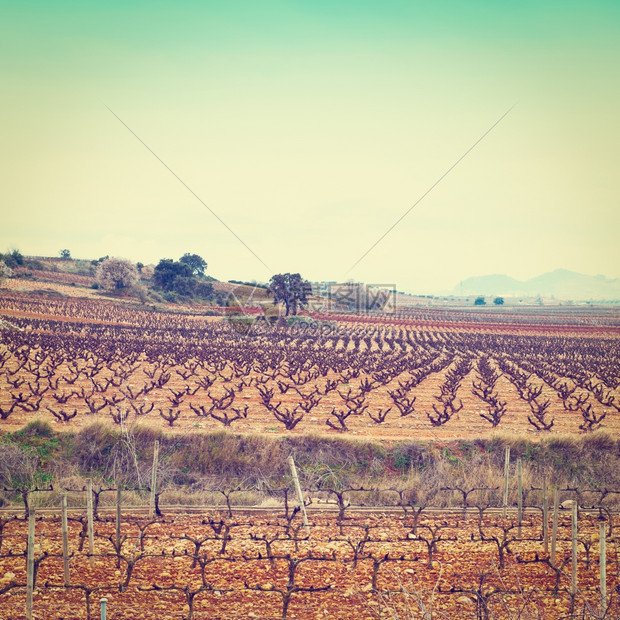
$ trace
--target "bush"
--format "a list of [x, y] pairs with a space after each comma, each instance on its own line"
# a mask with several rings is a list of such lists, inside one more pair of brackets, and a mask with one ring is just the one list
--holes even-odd
[[215, 310], [210, 309], [205, 311], [204, 316], [222, 316], [222, 313]]
[[194, 290], [196, 296], [202, 299], [207, 299], [211, 297], [213, 293], [213, 286], [210, 282], [202, 281], [197, 281], [195, 287], [195, 292]]
[[48, 438], [54, 436], [54, 431], [50, 424], [47, 421], [39, 419], [35, 419], [15, 433], [15, 437], [44, 437]]
[[82, 471], [89, 472], [100, 470], [104, 470], [108, 462], [111, 450], [118, 440], [118, 434], [113, 431], [106, 425], [100, 423], [96, 423], [84, 428], [76, 435], [73, 450], [73, 456], [78, 466]]
[[0, 283], [5, 279], [13, 276], [13, 270], [2, 260], [0, 260]]
[[46, 269], [45, 265], [41, 262], [39, 260], [33, 259], [28, 259], [24, 261], [24, 266], [25, 266], [29, 269], [33, 270], [37, 270], [41, 271]]
[[[151, 289], [147, 291], [149, 299], [150, 300], [159, 303], [163, 303], [166, 301], [162, 295], [156, 291]], [[152, 308], [155, 309], [155, 307]]]
[[486, 305], [486, 302], [484, 297], [482, 296], [480, 296], [476, 298], [474, 302], [474, 305]]
[[182, 296], [192, 296], [194, 292], [196, 282], [194, 276], [184, 276], [178, 275], [174, 278], [173, 287], [173, 291], [178, 294]]
[[224, 307], [228, 306], [229, 300], [229, 295], [222, 291], [218, 291], [216, 292], [215, 293], [215, 303], [219, 306]]
[[142, 284], [136, 283], [129, 289], [129, 293], [133, 296], [139, 299], [142, 304], [145, 304], [149, 299], [149, 295], [147, 289]]
[[415, 469], [422, 470], [429, 466], [435, 460], [429, 452], [427, 448], [424, 444], [419, 444], [415, 442], [408, 442], [406, 443], [399, 443], [394, 446], [391, 455], [393, 466], [398, 470], [404, 473], [413, 468]]
[[32, 449], [22, 447], [16, 443], [6, 439], [0, 439], [0, 486], [19, 488], [22, 487], [32, 487], [35, 483], [39, 460], [35, 453]]
[[24, 258], [19, 250], [16, 249], [11, 252], [8, 252], [4, 254], [0, 254], [0, 261], [3, 261], [6, 266], [12, 269], [24, 265]]

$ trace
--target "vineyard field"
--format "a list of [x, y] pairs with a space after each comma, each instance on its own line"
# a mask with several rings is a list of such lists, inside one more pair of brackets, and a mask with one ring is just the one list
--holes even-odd
[[[89, 556], [82, 521], [70, 512], [69, 527], [69, 588], [64, 585], [60, 518], [51, 516], [36, 517], [34, 617], [88, 618], [87, 598], [93, 619], [101, 597], [107, 597], [108, 618], [176, 618], [229, 620], [235, 618], [332, 618], [337, 619], [386, 617], [387, 611], [419, 617], [425, 609], [444, 618], [567, 618], [571, 608], [576, 612], [597, 610], [600, 602], [598, 591], [598, 519], [582, 514], [579, 520], [578, 593], [572, 600], [569, 593], [571, 514], [560, 514], [555, 568], [544, 562], [541, 515], [528, 514], [519, 533], [515, 519], [497, 513], [422, 515], [416, 521], [412, 514], [351, 514], [343, 521], [330, 514], [312, 514], [307, 530], [298, 516], [271, 513], [236, 513], [233, 517], [213, 511], [203, 515], [167, 515], [157, 520], [124, 513], [118, 545], [115, 518], [95, 521], [94, 554]], [[25, 594], [25, 543], [28, 523], [21, 517], [13, 520], [4, 515], [0, 565], [0, 619], [11, 620], [23, 617]], [[607, 542], [609, 593], [618, 587], [617, 539]], [[617, 617], [620, 609], [614, 595], [606, 617]]]
[[0, 343], [0, 423], [4, 430], [15, 429], [36, 418], [78, 428], [101, 419], [115, 425], [136, 421], [174, 432], [228, 428], [240, 433], [344, 435], [390, 441], [413, 438], [425, 440], [484, 437], [498, 430], [537, 436], [559, 433], [582, 433], [602, 428], [617, 435], [620, 431], [620, 319], [610, 310], [565, 312], [475, 313], [423, 310], [399, 317], [313, 317], [282, 327], [250, 317], [215, 317], [165, 312], [99, 300], [72, 299], [2, 291]]

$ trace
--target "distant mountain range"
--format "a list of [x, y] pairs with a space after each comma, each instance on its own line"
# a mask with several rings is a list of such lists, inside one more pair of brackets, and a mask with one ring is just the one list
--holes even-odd
[[557, 299], [574, 300], [620, 301], [620, 278], [610, 279], [602, 275], [590, 276], [563, 269], [558, 269], [524, 281], [520, 281], [509, 276], [501, 274], [482, 276], [469, 278], [463, 281], [453, 289], [452, 294], [460, 296], [464, 295], [471, 296], [476, 295], [514, 297], [553, 297]]

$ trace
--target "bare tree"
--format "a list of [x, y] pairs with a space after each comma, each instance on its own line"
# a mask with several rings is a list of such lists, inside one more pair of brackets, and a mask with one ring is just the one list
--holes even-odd
[[6, 265], [4, 261], [0, 260], [0, 285], [1, 285], [4, 279], [9, 278], [13, 276], [13, 270]]
[[117, 290], [130, 287], [138, 281], [138, 271], [135, 265], [126, 259], [118, 258], [109, 258], [98, 265], [96, 275], [98, 281], [104, 288]]

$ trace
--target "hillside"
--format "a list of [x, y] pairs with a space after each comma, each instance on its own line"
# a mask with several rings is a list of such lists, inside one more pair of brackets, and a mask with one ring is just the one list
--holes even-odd
[[96, 267], [103, 259], [96, 260], [34, 256], [23, 256], [17, 252], [18, 260], [11, 260], [12, 256], [0, 255], [0, 259], [8, 259], [11, 264], [14, 277], [3, 281], [3, 287], [15, 291], [30, 292], [37, 291], [74, 297], [103, 298], [115, 298], [121, 301], [132, 301], [155, 304], [159, 307], [171, 306], [225, 306], [231, 304], [254, 305], [267, 302], [271, 300], [263, 286], [239, 282], [222, 282], [210, 275], [205, 275], [199, 280], [210, 284], [212, 292], [208, 296], [173, 295], [156, 286], [153, 276], [155, 265], [140, 265], [139, 279], [135, 286], [116, 291], [106, 291], [97, 284]]

